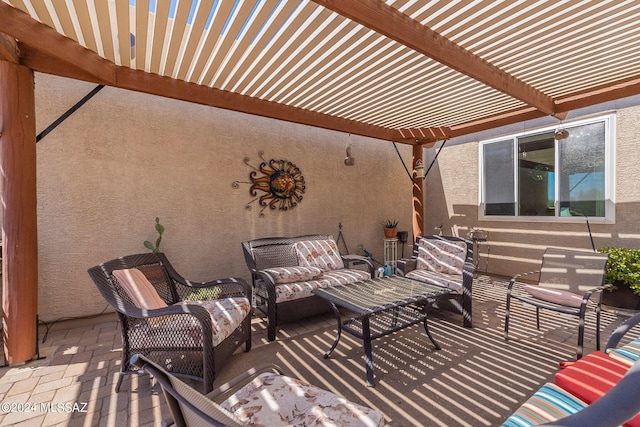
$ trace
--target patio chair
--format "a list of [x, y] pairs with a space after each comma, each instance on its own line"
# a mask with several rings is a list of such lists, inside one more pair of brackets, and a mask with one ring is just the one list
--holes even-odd
[[441, 299], [433, 305], [433, 307], [451, 309], [462, 314], [463, 326], [471, 328], [473, 323], [472, 318], [472, 289], [475, 272], [473, 260], [473, 245], [471, 241], [455, 236], [427, 235], [425, 236], [417, 236], [411, 259], [402, 259], [398, 261], [398, 274], [411, 279], [449, 288], [453, 291], [448, 298]]
[[205, 393], [212, 390], [215, 375], [239, 346], [244, 342], [246, 352], [251, 349], [251, 289], [246, 281], [236, 278], [228, 278], [206, 282], [192, 282], [185, 279], [172, 267], [163, 253], [146, 253], [121, 257], [90, 268], [88, 272], [104, 298], [116, 310], [120, 324], [123, 350], [120, 373], [115, 390], [119, 391], [124, 375], [141, 372], [129, 363], [133, 355], [139, 353], [163, 365], [166, 369], [174, 374], [201, 381]]
[[217, 388], [209, 394], [203, 395], [163, 369], [159, 365], [140, 355], [136, 355], [131, 359], [131, 364], [147, 372], [155, 378], [161, 387], [173, 419], [162, 424], [175, 423], [178, 427], [189, 426], [241, 426], [254, 425], [274, 427], [281, 426], [329, 425], [352, 426], [384, 426], [384, 416], [380, 412], [354, 403], [323, 389], [308, 384], [297, 379], [284, 376], [280, 368], [272, 364], [255, 367]]
[[[508, 340], [511, 298], [516, 299], [522, 302], [536, 307], [536, 326], [540, 330], [540, 309], [546, 309], [579, 317], [579, 326], [576, 359], [580, 359], [583, 353], [584, 331], [585, 318], [587, 311], [594, 310], [596, 315], [596, 349], [600, 350], [600, 315], [602, 291], [612, 285], [604, 284], [605, 269], [609, 254], [552, 248], [547, 248], [543, 254], [541, 270], [517, 275], [512, 278], [508, 286], [506, 304], [504, 339]], [[527, 284], [519, 282], [522, 277], [538, 274], [537, 284]]]

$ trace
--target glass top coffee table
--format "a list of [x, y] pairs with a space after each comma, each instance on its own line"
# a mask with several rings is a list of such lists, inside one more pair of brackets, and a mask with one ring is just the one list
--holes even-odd
[[[337, 336], [331, 348], [325, 353], [324, 358], [328, 358], [339, 342], [343, 329], [358, 338], [363, 340], [365, 357], [366, 375], [366, 385], [372, 387], [374, 382], [371, 341], [423, 321], [426, 334], [437, 350], [441, 349], [429, 331], [427, 323], [428, 312], [432, 304], [441, 298], [447, 298], [453, 295], [451, 290], [443, 287], [432, 285], [398, 276], [389, 277], [377, 278], [345, 285], [341, 285], [315, 290], [314, 294], [329, 302], [337, 318]], [[352, 312], [355, 316], [343, 320], [338, 307], [342, 307]]]

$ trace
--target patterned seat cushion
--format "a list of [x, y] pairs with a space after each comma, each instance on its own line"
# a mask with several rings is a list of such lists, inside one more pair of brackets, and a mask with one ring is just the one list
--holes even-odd
[[274, 427], [279, 426], [380, 426], [384, 425], [384, 418], [381, 413], [372, 409], [356, 404], [330, 392], [308, 384], [300, 380], [272, 373], [263, 373], [221, 404], [223, 408], [231, 412], [238, 418], [248, 425], [257, 425]]
[[[217, 346], [235, 331], [252, 309], [249, 300], [243, 297], [235, 297], [222, 299], [199, 301], [182, 302], [175, 305], [199, 305], [205, 308], [211, 317], [213, 341], [213, 346]], [[198, 321], [191, 316], [185, 320], [186, 316], [176, 315], [157, 318], [158, 321], [154, 323], [150, 333], [158, 339], [170, 335], [171, 343], [178, 346], [191, 347], [202, 345], [199, 333], [200, 329]]]
[[316, 267], [302, 267], [298, 266], [296, 267], [281, 267], [269, 268], [262, 271], [270, 275], [276, 284], [283, 284], [299, 282], [318, 279], [323, 276], [323, 271]]
[[353, 269], [344, 269], [324, 272], [320, 279], [301, 282], [276, 285], [276, 302], [278, 303], [312, 296], [314, 290], [337, 285], [347, 284], [370, 279], [371, 277], [369, 273], [365, 271]]
[[418, 255], [416, 268], [439, 273], [454, 275], [462, 275], [467, 252], [467, 244], [463, 241], [455, 241], [432, 239], [420, 239], [418, 246]]
[[502, 424], [502, 426], [511, 427], [522, 427], [539, 425], [548, 422], [554, 421], [575, 413], [586, 407], [586, 403], [575, 397], [553, 383], [547, 383], [539, 389], [515, 412]]
[[446, 287], [454, 291], [459, 294], [462, 294], [462, 274], [454, 275], [439, 273], [421, 269], [416, 269], [407, 273], [405, 277], [435, 285]]
[[335, 241], [328, 239], [323, 240], [308, 240], [296, 242], [294, 245], [297, 255], [299, 265], [305, 267], [317, 267], [324, 271], [328, 271], [345, 268], [343, 262]]
[[609, 350], [608, 355], [612, 358], [625, 364], [626, 365], [631, 366], [636, 361], [640, 358], [640, 338], [639, 338], [625, 345], [615, 349]]

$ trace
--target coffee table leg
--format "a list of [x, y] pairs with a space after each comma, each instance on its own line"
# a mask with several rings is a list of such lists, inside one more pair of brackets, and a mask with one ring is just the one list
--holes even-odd
[[341, 337], [342, 325], [341, 316], [339, 311], [336, 305], [332, 302], [330, 302], [330, 304], [335, 315], [337, 320], [337, 335], [335, 340], [333, 344], [329, 350], [324, 354], [324, 359], [328, 358], [332, 352], [336, 347]]
[[425, 317], [423, 322], [424, 326], [424, 328], [428, 337], [434, 346], [437, 350], [441, 350], [441, 348], [437, 342], [435, 341], [430, 332], [428, 328], [427, 321], [427, 317]]
[[364, 348], [365, 357], [366, 377], [366, 387], [374, 387], [374, 374], [373, 369], [372, 354], [371, 339], [370, 330], [369, 317], [366, 316], [362, 318], [362, 328]]

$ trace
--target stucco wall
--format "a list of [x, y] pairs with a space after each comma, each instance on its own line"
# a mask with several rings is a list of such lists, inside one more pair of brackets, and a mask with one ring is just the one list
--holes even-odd
[[[411, 184], [392, 144], [387, 142], [106, 87], [37, 145], [39, 282], [39, 316], [44, 321], [100, 313], [106, 305], [86, 272], [87, 268], [118, 256], [148, 251], [143, 247], [143, 240], [155, 240], [154, 219], [157, 215], [166, 229], [161, 247], [177, 270], [191, 280], [203, 280], [233, 276], [249, 279], [240, 244], [242, 240], [279, 235], [291, 236], [312, 233], [338, 234], [338, 224], [342, 223], [344, 237], [351, 253], [360, 253], [358, 245], [363, 244], [378, 260], [382, 260], [382, 221], [388, 217], [400, 220], [400, 229], [411, 231]], [[306, 192], [300, 205], [288, 212], [266, 210], [264, 219], [259, 217], [259, 206], [254, 202], [250, 211], [244, 208], [251, 199], [249, 185], [241, 184], [239, 189], [232, 189], [232, 181], [247, 181], [252, 169], [242, 162], [247, 156], [254, 167], [260, 163], [258, 150], [263, 150], [265, 159], [287, 159], [299, 167], [306, 181]], [[42, 131], [96, 85], [36, 73], [36, 108], [37, 132]], [[356, 165], [348, 168], [343, 163], [347, 141], [352, 143]], [[404, 161], [411, 165], [411, 147], [398, 145]]]
[[[478, 210], [479, 173], [478, 156], [479, 145], [478, 140], [447, 146], [440, 153], [432, 171], [427, 178], [425, 188], [425, 232], [433, 232], [435, 227], [442, 225], [444, 234], [452, 234], [465, 237], [471, 228], [476, 227], [489, 231], [488, 245], [481, 245], [479, 269], [506, 276], [538, 269], [544, 249], [548, 246], [591, 249], [591, 245], [586, 222], [570, 223], [499, 221], [479, 221]], [[637, 134], [640, 121], [640, 106], [616, 109], [616, 157], [615, 185], [616, 219], [615, 224], [591, 224], [595, 247], [618, 246], [640, 249], [640, 186], [638, 180], [640, 157], [640, 139]], [[426, 150], [425, 157], [428, 164], [441, 144], [437, 144], [434, 148]], [[483, 138], [507, 134], [495, 129], [494, 134], [484, 133]]]

